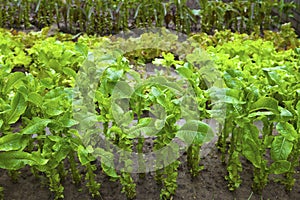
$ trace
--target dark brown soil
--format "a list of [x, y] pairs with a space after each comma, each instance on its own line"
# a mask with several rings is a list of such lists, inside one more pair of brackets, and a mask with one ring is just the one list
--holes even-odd
[[[220, 153], [214, 148], [201, 161], [205, 168], [198, 177], [192, 179], [187, 169], [186, 163], [182, 163], [179, 168], [179, 173], [177, 181], [178, 188], [173, 199], [176, 200], [211, 199], [233, 200], [234, 199], [240, 200], [249, 199], [253, 200], [260, 199], [274, 199], [287, 200], [300, 199], [300, 176], [298, 170], [295, 176], [296, 180], [296, 184], [291, 192], [286, 192], [283, 185], [271, 181], [263, 191], [261, 195], [253, 193], [251, 188], [252, 180], [252, 168], [251, 164], [247, 162], [243, 162], [243, 171], [241, 175], [243, 181], [240, 187], [235, 192], [230, 192], [227, 187], [227, 183], [224, 177], [226, 174], [226, 167], [220, 161]], [[0, 185], [4, 187], [5, 200], [50, 200], [54, 199], [53, 194], [48, 190], [46, 185], [47, 179], [34, 177], [29, 169], [23, 169], [18, 182], [14, 183], [4, 170], [0, 171]], [[133, 176], [137, 184], [137, 200], [154, 200], [159, 199], [160, 190], [161, 186], [157, 185], [152, 174], [147, 174], [145, 178], [140, 178], [136, 175]], [[111, 200], [119, 200], [126, 199], [125, 195], [121, 193], [121, 186], [119, 182], [111, 182], [108, 177], [99, 171], [97, 174], [97, 179], [101, 184], [101, 197], [96, 199]], [[63, 184], [65, 188], [64, 194], [66, 200], [83, 200], [94, 199], [89, 195], [86, 186], [75, 186], [70, 179], [66, 179]], [[181, 158], [183, 160], [185, 156]]]

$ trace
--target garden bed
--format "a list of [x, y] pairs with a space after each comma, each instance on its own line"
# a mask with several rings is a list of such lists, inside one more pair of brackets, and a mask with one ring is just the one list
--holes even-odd
[[[111, 37], [75, 36], [57, 33], [51, 38], [47, 28], [40, 32], [27, 34], [4, 30], [0, 32], [1, 67], [0, 72], [0, 130], [0, 183], [4, 199], [98, 199], [282, 199], [298, 199], [299, 195], [300, 111], [300, 78], [299, 73], [300, 42], [289, 24], [284, 24], [279, 32], [265, 31], [262, 39], [260, 29], [250, 35], [221, 31], [209, 36], [204, 33], [195, 34], [183, 41], [179, 41], [175, 35], [165, 29], [158, 33], [144, 33], [139, 29], [141, 35], [121, 38]], [[141, 160], [134, 160], [124, 151], [144, 153], [159, 151], [165, 148], [170, 151], [161, 152], [162, 157], [157, 157], [154, 170], [143, 167]], [[182, 150], [176, 142], [188, 144], [187, 150], [182, 156], [170, 161]], [[217, 128], [207, 119], [215, 119], [222, 125]], [[134, 172], [136, 163], [145, 174]], [[110, 142], [98, 145], [105, 138]], [[121, 149], [112, 149], [113, 144]], [[131, 87], [135, 83], [138, 87]], [[260, 122], [261, 126], [255, 127]]]
[[[240, 187], [235, 192], [230, 192], [227, 186], [227, 182], [224, 178], [227, 174], [225, 167], [220, 161], [220, 152], [215, 148], [209, 148], [209, 154], [202, 159], [201, 164], [204, 165], [204, 170], [196, 178], [192, 178], [189, 174], [185, 163], [181, 164], [179, 168], [179, 174], [177, 179], [178, 187], [173, 199], [176, 200], [211, 199], [238, 200], [266, 200], [268, 199], [273, 200], [277, 199], [279, 200], [300, 199], [300, 184], [296, 183], [292, 191], [288, 192], [285, 190], [284, 186], [271, 180], [261, 194], [257, 194], [253, 192], [251, 187], [253, 175], [252, 166], [249, 162], [243, 160], [243, 166], [244, 170], [241, 176], [243, 181]], [[0, 177], [0, 183], [4, 188], [4, 199], [15, 200], [23, 200], [24, 198], [32, 200], [50, 200], [54, 199], [53, 195], [49, 190], [47, 184], [47, 178], [39, 179], [32, 175], [28, 167], [20, 171], [22, 172], [17, 183], [12, 182], [6, 171], [1, 170]], [[155, 182], [153, 174], [149, 173], [145, 178], [139, 178], [138, 175], [134, 175], [137, 185], [137, 195], [135, 199], [140, 200], [151, 200], [159, 199], [160, 189], [162, 187]], [[125, 200], [126, 196], [121, 193], [121, 185], [118, 181], [113, 183], [101, 170], [96, 171], [97, 179], [101, 184], [100, 195], [102, 196], [94, 199], [112, 200], [120, 199]], [[67, 178], [63, 183], [65, 189], [64, 194], [66, 200], [75, 200], [73, 199], [84, 200], [93, 199], [90, 195], [88, 191], [84, 186], [84, 181], [80, 187], [77, 187], [73, 184], [71, 179]], [[298, 167], [295, 178], [300, 181], [300, 169]], [[45, 185], [40, 183], [44, 181]]]

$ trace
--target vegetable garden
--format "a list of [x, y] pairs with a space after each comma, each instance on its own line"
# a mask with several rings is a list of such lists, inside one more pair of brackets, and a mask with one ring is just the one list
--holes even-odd
[[[11, 193], [13, 187], [30, 179], [44, 186], [39, 190], [45, 191], [45, 196], [31, 195], [30, 199], [75, 199], [258, 199], [273, 199], [275, 190], [267, 194], [270, 185], [277, 189], [276, 199], [299, 198], [299, 191], [300, 117], [300, 40], [289, 23], [281, 24], [279, 19], [275, 18], [265, 23], [277, 21], [278, 31], [264, 30], [252, 21], [251, 26], [229, 24], [213, 22], [202, 23], [202, 31], [186, 35], [163, 28], [155, 29], [140, 29], [126, 33], [104, 36], [90, 35], [94, 32], [103, 31], [104, 24], [98, 26], [84, 23], [83, 14], [77, 31], [87, 31], [74, 35], [58, 32], [52, 33], [48, 26], [39, 31], [26, 33], [14, 30], [0, 29], [0, 169], [1, 199], [21, 199], [25, 197]], [[198, 15], [194, 9], [194, 14], [187, 11], [177, 14], [175, 30], [188, 33], [194, 22], [184, 24]], [[120, 27], [108, 27], [110, 32], [126, 28], [131, 12], [126, 14], [123, 4], [117, 4], [120, 12]], [[26, 5], [14, 23], [28, 25], [32, 1], [25, 1]], [[51, 16], [40, 7], [37, 11], [38, 22], [53, 23], [50, 17], [59, 21], [59, 10]], [[223, 189], [202, 187], [205, 178], [217, 180]], [[0, 24], [6, 27], [7, 23], [2, 10]], [[240, 33], [221, 29], [228, 26], [234, 29], [239, 29]], [[69, 195], [70, 186], [78, 193]], [[197, 190], [210, 191], [200, 196]], [[181, 16], [185, 12], [189, 14], [187, 19]], [[133, 16], [140, 20], [139, 11]], [[48, 7], [58, 8], [54, 2]], [[68, 15], [74, 13], [70, 7]], [[139, 8], [144, 10], [143, 3]]]

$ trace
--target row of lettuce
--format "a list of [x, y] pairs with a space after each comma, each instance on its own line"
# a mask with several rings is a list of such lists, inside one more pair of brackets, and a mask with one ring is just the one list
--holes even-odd
[[[253, 189], [260, 191], [267, 185], [271, 174], [284, 174], [277, 179], [290, 191], [295, 183], [294, 175], [299, 164], [300, 148], [299, 136], [300, 132], [300, 65], [300, 41], [287, 23], [278, 33], [266, 31], [261, 39], [259, 31], [250, 35], [234, 33], [227, 31], [216, 32], [212, 37], [203, 33], [191, 36], [192, 46], [197, 46], [206, 50], [216, 69], [220, 72], [225, 85], [212, 91], [203, 79], [203, 72], [185, 60], [179, 61], [169, 52], [163, 53], [162, 50], [142, 49], [138, 51], [128, 51], [123, 55], [119, 53], [105, 58], [105, 63], [111, 63], [105, 68], [92, 99], [96, 106], [95, 112], [99, 121], [103, 124], [102, 130], [107, 138], [122, 149], [132, 153], [134, 148], [141, 154], [145, 145], [145, 139], [134, 140], [138, 133], [149, 130], [151, 124], [157, 131], [152, 150], [158, 150], [168, 146], [179, 130], [183, 141], [190, 133], [194, 138], [187, 150], [187, 162], [192, 176], [197, 176], [203, 168], [200, 164], [199, 150], [205, 139], [210, 138], [210, 127], [201, 121], [211, 118], [219, 120], [222, 124], [217, 145], [222, 153], [222, 161], [226, 164], [228, 173], [226, 177], [230, 191], [237, 189], [241, 183], [242, 166], [241, 162], [242, 156], [253, 164]], [[87, 62], [89, 49], [109, 47], [116, 39], [112, 37], [96, 37], [80, 36], [79, 38], [59, 33], [52, 37], [47, 37], [47, 27], [40, 32], [27, 34], [1, 30], [0, 37], [0, 168], [8, 170], [12, 179], [17, 180], [21, 169], [28, 165], [36, 176], [46, 176], [49, 180], [49, 187], [57, 199], [64, 197], [64, 188], [61, 181], [70, 176], [76, 184], [85, 183], [93, 197], [101, 195], [101, 183], [96, 181], [96, 171], [101, 169], [114, 181], [119, 181], [122, 186], [122, 191], [130, 199], [136, 196], [136, 185], [129, 169], [133, 164], [129, 158], [120, 171], [115, 169], [109, 158], [115, 156], [92, 144], [96, 140], [85, 142], [87, 138], [78, 132], [79, 120], [89, 119], [87, 115], [74, 117], [74, 89], [79, 71], [83, 69], [82, 73], [93, 73], [97, 70], [93, 64]], [[130, 99], [129, 105], [131, 109], [126, 111], [121, 107], [112, 109], [115, 99], [113, 89], [127, 72], [138, 82], [146, 75], [136, 72], [138, 65], [149, 60], [162, 65], [167, 69], [173, 69], [190, 83], [195, 91], [197, 104], [195, 108], [200, 114], [197, 119], [193, 118], [190, 122], [197, 125], [197, 130], [189, 130], [189, 124], [179, 127], [175, 124], [183, 116], [187, 117], [178, 103], [178, 96], [173, 89], [179, 87], [168, 82], [164, 85], [150, 84], [135, 91], [131, 97], [125, 96], [119, 98]], [[180, 164], [179, 159], [156, 170], [156, 179], [161, 185], [160, 199], [170, 199], [176, 194], [178, 169]], [[156, 120], [140, 117], [155, 103], [165, 110]], [[134, 130], [124, 131], [137, 116], [138, 120]], [[102, 151], [101, 166], [96, 164], [96, 152]], [[174, 36], [166, 34], [167, 41], [161, 43], [162, 47], [168, 43], [172, 43]], [[97, 137], [90, 127], [86, 131], [89, 139]], [[156, 38], [157, 34], [144, 34], [146, 38]], [[118, 110], [123, 117], [117, 119], [114, 110]], [[254, 124], [258, 121], [264, 125], [260, 130]], [[82, 166], [85, 170], [84, 175], [78, 171]], [[196, 54], [192, 52], [192, 59]]]

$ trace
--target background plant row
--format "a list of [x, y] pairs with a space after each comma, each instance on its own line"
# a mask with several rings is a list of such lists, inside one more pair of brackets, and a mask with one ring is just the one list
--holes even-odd
[[[80, 0], [55, 0], [51, 1], [41, 0], [14, 0], [10, 1], [1, 1], [0, 8], [0, 27], [23, 29], [39, 28], [51, 25], [56, 24], [59, 29], [69, 33], [85, 32], [89, 34], [97, 34], [104, 35], [113, 33], [117, 33], [122, 30], [145, 27], [169, 27], [185, 33], [200, 31], [210, 33], [217, 29], [218, 30], [230, 29], [235, 31], [251, 33], [255, 26], [260, 26], [261, 30], [278, 29], [280, 24], [292, 16], [292, 9], [296, 7], [292, 2], [288, 3], [282, 0], [278, 1], [271, 0], [261, 1], [254, 0], [248, 1], [216, 1], [200, 0], [196, 1], [178, 0], [163, 1], [153, 0], [147, 1], [125, 0], [82, 1]], [[193, 8], [189, 6], [191, 2]]]

